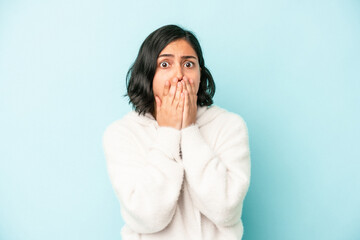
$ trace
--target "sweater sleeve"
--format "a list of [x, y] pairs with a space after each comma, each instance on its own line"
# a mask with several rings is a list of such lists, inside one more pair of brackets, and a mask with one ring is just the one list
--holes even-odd
[[240, 116], [235, 115], [230, 121], [222, 122], [222, 126], [213, 126], [220, 128], [216, 141], [216, 149], [212, 149], [202, 135], [197, 124], [192, 125], [182, 130], [181, 146], [182, 150], [185, 173], [186, 178], [189, 184], [189, 189], [195, 205], [200, 211], [203, 214], [215, 223], [216, 225], [225, 227], [234, 225], [240, 220], [242, 212], [242, 205], [250, 183], [250, 156], [248, 140], [248, 131], [245, 123]]
[[[180, 131], [169, 127], [159, 127], [157, 131], [157, 135], [155, 140], [151, 146], [144, 146], [126, 127], [122, 127], [117, 125], [117, 126], [108, 127], [103, 134], [103, 146], [107, 162], [107, 167], [112, 185], [120, 202], [121, 211], [125, 223], [134, 231], [140, 233], [152, 233], [160, 231], [166, 227], [171, 221], [177, 206], [177, 201], [183, 181], [184, 169], [175, 159], [176, 154], [179, 154], [180, 135]], [[140, 150], [144, 148], [148, 148], [145, 155]]]

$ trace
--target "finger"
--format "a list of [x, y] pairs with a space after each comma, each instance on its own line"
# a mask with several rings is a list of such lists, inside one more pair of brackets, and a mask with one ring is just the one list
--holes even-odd
[[191, 84], [192, 79], [191, 79], [187, 77], [186, 76], [187, 89], [190, 95], [194, 94], [195, 90], [193, 87], [194, 85]]
[[169, 95], [167, 96], [168, 98], [167, 97], [167, 102], [171, 104], [173, 102], [176, 91], [176, 85], [171, 85], [169, 92]]
[[169, 101], [167, 101], [170, 96], [169, 91], [170, 93], [170, 88], [171, 86], [169, 81], [165, 81], [163, 92], [163, 96], [162, 98], [163, 104], [165, 104]]
[[176, 77], [172, 79], [170, 88], [171, 90], [171, 87], [175, 87], [175, 88], [172, 93], [175, 94], [176, 87], [178, 80]]
[[185, 99], [185, 93], [183, 92], [181, 92], [180, 101], [178, 105], [178, 110], [179, 112], [183, 112], [184, 105]]
[[193, 91], [188, 77], [184, 76], [184, 81], [186, 86], [187, 96], [188, 96], [187, 103], [189, 106], [192, 102], [192, 98], [191, 98], [193, 95]]
[[174, 104], [174, 105], [176, 108], [179, 102], [182, 90], [182, 83], [180, 82], [177, 83], [177, 88], [176, 93], [173, 104]]
[[182, 93], [185, 89], [186, 91], [186, 88], [185, 81], [183, 80], [181, 81], [182, 87]]
[[186, 89], [184, 92], [184, 110], [190, 109], [189, 108], [189, 103], [190, 105], [189, 97], [189, 93]]
[[185, 75], [183, 79], [185, 80], [183, 80], [184, 82], [185, 88], [183, 88], [190, 92], [191, 88], [190, 90], [191, 87], [189, 81], [189, 80]]
[[165, 81], [165, 83], [163, 91], [163, 96], [167, 96], [169, 92], [170, 88], [170, 84], [169, 81]]
[[195, 89], [195, 84], [193, 80], [194, 79], [189, 79], [190, 84], [191, 88], [191, 92], [192, 94], [196, 94]]
[[155, 96], [156, 106], [156, 114], [160, 111], [161, 103], [161, 101], [159, 97], [157, 96]]
[[178, 81], [177, 77], [175, 77], [171, 80], [171, 84], [170, 82], [171, 86], [175, 86], [176, 87]]

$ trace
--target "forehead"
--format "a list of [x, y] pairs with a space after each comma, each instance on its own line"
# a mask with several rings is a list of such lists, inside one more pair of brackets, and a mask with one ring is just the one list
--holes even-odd
[[182, 39], [178, 39], [170, 43], [161, 51], [159, 55], [164, 54], [183, 55], [192, 55], [196, 57], [197, 55], [194, 49], [193, 48], [186, 40]]

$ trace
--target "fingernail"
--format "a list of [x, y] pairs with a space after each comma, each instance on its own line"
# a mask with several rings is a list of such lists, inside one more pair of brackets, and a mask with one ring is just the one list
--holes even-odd
[[181, 82], [178, 82], [177, 86], [178, 85], [179, 88], [181, 86]]
[[177, 78], [174, 78], [173, 81], [175, 84], [177, 82]]
[[165, 86], [169, 86], [169, 82], [167, 80], [165, 83]]

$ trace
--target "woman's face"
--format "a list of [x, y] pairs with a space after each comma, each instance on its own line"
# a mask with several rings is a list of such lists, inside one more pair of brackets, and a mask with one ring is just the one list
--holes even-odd
[[[184, 76], [194, 81], [196, 88], [196, 92], [198, 92], [200, 80], [200, 68], [197, 54], [190, 44], [184, 39], [180, 39], [172, 42], [167, 45], [161, 52], [158, 57], [157, 62], [157, 66], [155, 74], [153, 80], [153, 90], [154, 96], [158, 96], [162, 100], [163, 91], [164, 87], [166, 81], [169, 81], [172, 86], [176, 85], [178, 81], [182, 80]], [[176, 76], [177, 80], [175, 84], [173, 80]]]

